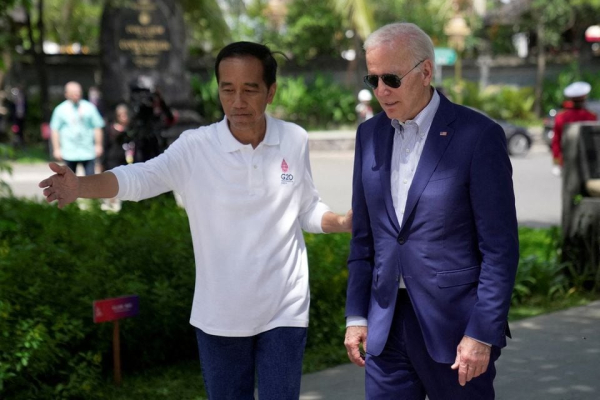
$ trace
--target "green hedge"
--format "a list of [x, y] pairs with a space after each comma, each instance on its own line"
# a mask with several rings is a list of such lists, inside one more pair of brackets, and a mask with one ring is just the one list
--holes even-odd
[[[93, 399], [98, 397], [95, 389], [109, 377], [112, 364], [112, 323], [94, 324], [92, 320], [92, 300], [131, 294], [140, 295], [140, 315], [120, 322], [123, 367], [126, 371], [197, 359], [195, 337], [189, 322], [195, 275], [191, 237], [185, 212], [176, 206], [169, 194], [156, 199], [137, 203], [124, 203], [121, 213], [104, 213], [96, 202], [89, 203], [87, 212], [73, 205], [59, 211], [55, 206], [4, 198], [0, 202], [0, 380], [0, 398], [21, 399]], [[311, 268], [311, 285], [312, 303], [308, 347], [317, 349], [319, 363], [343, 360], [344, 307], [348, 235], [307, 235]]]
[[173, 202], [165, 199], [137, 204], [128, 204], [119, 215], [103, 213], [95, 203], [89, 212], [80, 211], [77, 207], [69, 207], [61, 211], [55, 207], [3, 198], [0, 204], [0, 330], [3, 336], [0, 346], [0, 398], [23, 399], [93, 398], [94, 388], [102, 379], [101, 370], [111, 366], [112, 324], [92, 324], [92, 301], [131, 293], [140, 295], [140, 316], [121, 323], [122, 355], [124, 368], [139, 368], [196, 356], [195, 341], [188, 322], [194, 282], [192, 247], [186, 215]]

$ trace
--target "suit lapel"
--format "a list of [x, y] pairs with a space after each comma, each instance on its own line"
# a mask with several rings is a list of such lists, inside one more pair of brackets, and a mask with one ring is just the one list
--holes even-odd
[[375, 137], [375, 151], [376, 155], [375, 160], [374, 170], [379, 170], [379, 173], [385, 206], [390, 221], [397, 232], [400, 231], [399, 225], [393, 204], [391, 193], [391, 161], [392, 157], [394, 133], [395, 131], [391, 124], [391, 120], [383, 115], [377, 125], [374, 133]]
[[436, 168], [448, 145], [452, 139], [455, 131], [449, 127], [449, 123], [454, 120], [454, 113], [452, 104], [440, 93], [440, 104], [428, 133], [426, 141], [411, 185], [409, 191], [402, 223], [403, 229], [406, 225], [405, 222], [412, 212], [431, 176]]

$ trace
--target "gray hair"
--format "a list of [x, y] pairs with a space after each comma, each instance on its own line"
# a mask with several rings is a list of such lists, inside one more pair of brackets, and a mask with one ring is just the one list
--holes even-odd
[[403, 23], [394, 23], [386, 25], [373, 32], [365, 41], [364, 46], [365, 51], [381, 45], [391, 45], [401, 38], [407, 46], [407, 50], [412, 60], [415, 64], [423, 60], [428, 59], [435, 64], [434, 46], [430, 37], [423, 30], [413, 23], [401, 22]]

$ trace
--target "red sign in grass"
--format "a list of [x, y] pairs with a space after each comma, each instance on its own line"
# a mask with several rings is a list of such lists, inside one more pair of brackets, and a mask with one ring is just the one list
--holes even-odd
[[98, 323], [112, 321], [137, 315], [139, 312], [139, 295], [132, 295], [128, 296], [113, 298], [93, 301], [94, 323]]

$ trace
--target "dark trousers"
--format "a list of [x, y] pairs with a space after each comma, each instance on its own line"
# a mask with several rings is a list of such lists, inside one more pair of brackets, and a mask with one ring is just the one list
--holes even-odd
[[91, 160], [79, 161], [72, 161], [64, 160], [66, 164], [72, 171], [76, 173], [77, 165], [81, 163], [84, 168], [86, 177], [87, 176], [96, 174], [95, 173], [95, 159]]
[[[441, 364], [436, 362], [429, 356], [416, 315], [406, 291], [402, 289], [399, 292], [390, 334], [383, 352], [378, 356], [374, 356], [367, 353], [366, 360], [366, 379], [365, 383], [366, 399], [371, 400], [387, 400], [391, 399], [414, 400], [424, 400], [426, 396], [431, 400], [493, 400], [494, 396], [493, 380], [496, 374], [494, 363], [500, 355], [500, 349], [493, 347], [488, 368], [485, 373], [467, 383], [463, 388], [458, 382], [458, 371], [450, 368], [451, 364]], [[442, 337], [444, 332], [439, 332]]]
[[254, 400], [255, 374], [258, 380], [258, 395], [260, 400], [298, 400], [300, 393], [300, 385], [302, 370], [302, 361], [307, 335], [307, 328], [280, 327], [249, 337], [226, 337], [210, 335], [196, 328], [197, 339], [203, 376], [209, 400]]

